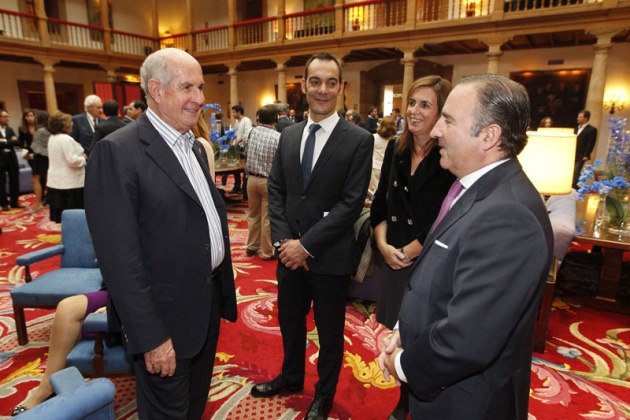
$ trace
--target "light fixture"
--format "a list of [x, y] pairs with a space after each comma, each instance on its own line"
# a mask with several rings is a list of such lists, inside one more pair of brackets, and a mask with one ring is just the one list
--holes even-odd
[[541, 195], [562, 195], [571, 193], [577, 136], [573, 134], [567, 134], [555, 132], [527, 131], [528, 142], [523, 151], [519, 154], [518, 159], [528, 177], [532, 182]]
[[574, 128], [566, 127], [539, 127], [537, 132], [543, 132], [547, 133], [548, 132], [557, 133], [570, 134], [574, 134]]
[[620, 91], [612, 92], [605, 97], [603, 105], [604, 109], [609, 110], [610, 115], [613, 115], [616, 111], [620, 111], [624, 109], [624, 106], [627, 99], [625, 94]]

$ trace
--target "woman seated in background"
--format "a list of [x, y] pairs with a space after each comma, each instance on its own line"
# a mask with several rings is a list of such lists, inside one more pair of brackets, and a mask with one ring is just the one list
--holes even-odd
[[[380, 180], [371, 209], [371, 220], [377, 247], [383, 258], [381, 294], [376, 313], [377, 320], [391, 330], [397, 322], [404, 292], [408, 282], [409, 271], [414, 259], [420, 254], [423, 244], [440, 210], [441, 204], [456, 177], [440, 166], [440, 148], [436, 139], [431, 137], [430, 133], [440, 116], [442, 108], [452, 87], [448, 81], [438, 76], [426, 76], [415, 81], [410, 87], [407, 98], [404, 129], [398, 140], [387, 144]], [[404, 420], [409, 412], [409, 385], [402, 382], [399, 402], [389, 417], [390, 420]]]
[[60, 224], [63, 210], [68, 209], [84, 209], [84, 186], [87, 157], [82, 146], [69, 135], [73, 125], [71, 115], [58, 111], [49, 118], [49, 130], [52, 134], [49, 139], [48, 146], [49, 167], [47, 176], [48, 198], [50, 209], [50, 220]]
[[83, 330], [83, 322], [88, 314], [95, 312], [105, 313], [108, 294], [106, 290], [102, 290], [95, 292], [72, 296], [64, 299], [58, 304], [52, 326], [49, 344], [48, 358], [45, 372], [38, 387], [29, 393], [27, 400], [16, 406], [10, 416], [15, 416], [41, 403], [54, 394], [50, 382], [50, 376], [66, 367], [66, 358], [75, 345], [83, 338], [87, 339], [93, 338], [95, 334]]

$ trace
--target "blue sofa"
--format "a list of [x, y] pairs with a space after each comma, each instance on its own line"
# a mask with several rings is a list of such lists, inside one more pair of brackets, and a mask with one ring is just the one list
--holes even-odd
[[[21, 151], [17, 151], [16, 154], [18, 159], [19, 173], [20, 194], [24, 194], [33, 192], [32, 175], [32, 170], [30, 166], [26, 160], [22, 156]], [[5, 187], [7, 194], [9, 193], [8, 184], [8, 176]]]

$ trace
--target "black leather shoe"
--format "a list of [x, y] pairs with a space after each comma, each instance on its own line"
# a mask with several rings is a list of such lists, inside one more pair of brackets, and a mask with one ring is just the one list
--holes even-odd
[[281, 393], [287, 392], [291, 393], [298, 392], [303, 390], [303, 384], [289, 384], [280, 376], [278, 376], [271, 381], [259, 384], [254, 386], [251, 390], [251, 394], [253, 397], [266, 398], [272, 397]]
[[305, 415], [305, 420], [325, 420], [327, 419], [333, 405], [333, 398], [328, 399], [324, 398], [316, 397], [313, 401], [306, 416]]
[[15, 208], [25, 208], [27, 207], [18, 203], [15, 203], [10, 205], [12, 206], [10, 207]]
[[235, 187], [228, 193], [233, 194], [243, 194], [243, 190], [241, 188], [237, 188]]
[[246, 254], [248, 257], [252, 257], [256, 255], [257, 255], [258, 251], [247, 248], [246, 250]]

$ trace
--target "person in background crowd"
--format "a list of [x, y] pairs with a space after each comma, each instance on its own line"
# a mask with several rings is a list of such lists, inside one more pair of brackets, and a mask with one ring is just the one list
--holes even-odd
[[552, 127], [553, 125], [553, 121], [551, 117], [547, 116], [548, 117], [544, 117], [540, 122], [539, 127], [543, 127], [545, 128]]
[[[252, 121], [244, 115], [244, 108], [240, 105], [234, 105], [232, 108], [232, 117], [236, 120], [234, 126], [236, 138], [233, 143], [233, 146], [239, 150], [245, 134], [247, 132], [252, 128]], [[240, 174], [234, 174], [235, 183], [233, 188], [229, 193], [236, 194], [243, 194], [242, 186], [241, 176]], [[224, 186], [227, 182], [227, 175], [224, 174], [222, 180]]]
[[320, 346], [317, 367], [319, 379], [315, 385], [315, 397], [306, 415], [307, 420], [326, 419], [332, 407], [343, 358], [345, 310], [345, 303], [350, 275], [355, 271], [359, 258], [353, 226], [362, 209], [369, 181], [373, 141], [370, 134], [340, 118], [335, 110], [338, 96], [343, 92], [342, 68], [338, 60], [328, 53], [320, 53], [311, 57], [306, 64], [301, 87], [311, 110], [306, 121], [285, 128], [282, 132], [268, 181], [269, 201], [269, 217], [271, 221], [272, 240], [277, 248], [279, 261], [277, 268], [278, 292], [278, 316], [283, 342], [284, 358], [281, 373], [271, 381], [255, 385], [251, 391], [252, 396], [266, 398], [285, 392], [297, 392], [303, 389], [305, 370], [306, 317], [312, 302]]
[[368, 109], [368, 115], [366, 121], [364, 125], [364, 128], [373, 134], [377, 132], [378, 126], [378, 107], [374, 106], [370, 106]]
[[48, 151], [49, 165], [47, 177], [48, 202], [50, 209], [50, 220], [61, 224], [62, 210], [71, 209], [84, 209], [84, 201], [85, 168], [87, 157], [79, 143], [73, 140], [69, 135], [73, 128], [73, 117], [63, 112], [57, 111], [49, 117], [49, 130], [51, 134], [48, 143]]
[[404, 119], [401, 114], [401, 110], [398, 108], [393, 108], [392, 111], [391, 116], [395, 118], [395, 122], [397, 127], [397, 131], [399, 135], [402, 133], [404, 125]]
[[113, 100], [107, 100], [103, 105], [103, 112], [107, 118], [95, 127], [92, 143], [90, 147], [90, 150], [94, 148], [95, 144], [103, 138], [118, 129], [126, 125], [119, 117], [119, 105], [117, 101]]
[[586, 110], [578, 112], [577, 121], [578, 125], [573, 132], [577, 135], [577, 140], [575, 162], [573, 181], [573, 188], [578, 189], [577, 185], [581, 172], [583, 166], [586, 161], [590, 160], [590, 156], [593, 150], [597, 140], [597, 128], [596, 128], [589, 124], [590, 116], [590, 111]]
[[94, 133], [94, 127], [103, 121], [101, 117], [103, 106], [101, 98], [96, 95], [90, 95], [85, 98], [84, 103], [85, 112], [80, 114], [74, 115], [72, 118], [73, 123], [71, 135], [82, 147], [86, 155], [89, 155]]
[[267, 181], [280, 136], [275, 126], [278, 119], [278, 104], [274, 105], [266, 105], [260, 108], [257, 113], [259, 125], [250, 130], [245, 137], [244, 144], [246, 159], [246, 168], [248, 179], [247, 187], [248, 203], [248, 234], [246, 254], [253, 257], [260, 249], [262, 260], [271, 260], [274, 255], [274, 249], [272, 245], [270, 223], [268, 215], [268, 192]]
[[[426, 76], [413, 82], [409, 89], [405, 111], [406, 121], [403, 132], [397, 141], [387, 143], [380, 180], [371, 209], [371, 222], [374, 229], [375, 243], [383, 259], [381, 292], [377, 307], [377, 320], [392, 330], [397, 322], [403, 296], [413, 261], [420, 253], [432, 225], [438, 215], [441, 204], [455, 178], [450, 172], [440, 167], [440, 147], [430, 133], [439, 118], [445, 102], [452, 88], [448, 81], [438, 76]], [[400, 398], [389, 418], [393, 420], [405, 420], [409, 411], [409, 387], [404, 383], [400, 389]], [[388, 117], [392, 122], [392, 131], [396, 130], [392, 117]]]
[[37, 110], [37, 128], [34, 135], [32, 144], [33, 156], [33, 163], [32, 180], [35, 196], [35, 200], [29, 212], [36, 213], [47, 201], [46, 195], [47, 181], [47, 175], [49, 167], [48, 148], [48, 144], [51, 134], [49, 130], [49, 114], [45, 111]]
[[280, 102], [275, 104], [278, 114], [278, 121], [275, 128], [278, 132], [282, 132], [284, 128], [295, 123], [289, 119], [288, 114], [288, 105], [284, 103]]
[[199, 116], [197, 124], [191, 128], [192, 131], [198, 141], [200, 142], [204, 149], [207, 157], [209, 169], [210, 177], [214, 182], [215, 176], [215, 155], [213, 147], [210, 141], [210, 133], [207, 124], [206, 124], [203, 111], [202, 111]]
[[[19, 203], [19, 168], [16, 153], [14, 147], [19, 147], [19, 140], [14, 130], [8, 125], [10, 118], [7, 111], [2, 110], [0, 113], [0, 203], [3, 211], [9, 211], [9, 205], [13, 208], [26, 208]], [[7, 198], [6, 190], [7, 174], [9, 182], [9, 198]]]
[[495, 419], [527, 420], [534, 332], [539, 304], [552, 260], [553, 234], [546, 207], [538, 192], [524, 173], [516, 157], [526, 145], [530, 108], [527, 90], [520, 84], [495, 73], [463, 77], [450, 94], [430, 135], [438, 140], [441, 166], [457, 177], [442, 204], [439, 215], [424, 242], [422, 251], [412, 269], [400, 311], [398, 326], [378, 358], [386, 382], [392, 376], [399, 382], [407, 382], [411, 388], [410, 409], [413, 419], [470, 420]]
[[289, 118], [292, 122], [296, 123], [297, 122], [296, 111], [295, 109], [291, 108], [289, 111]]
[[20, 127], [18, 129], [18, 137], [19, 147], [26, 151], [23, 156], [23, 157], [28, 163], [31, 168], [33, 168], [33, 153], [31, 146], [36, 128], [36, 115], [35, 117], [36, 110], [26, 109], [23, 113]]
[[123, 108], [123, 113], [124, 117], [122, 120], [124, 124], [126, 124], [133, 121], [133, 120], [129, 115], [129, 107], [128, 105], [124, 105]]
[[381, 169], [383, 162], [385, 151], [390, 141], [396, 138], [396, 127], [394, 117], [384, 117], [376, 133], [373, 135], [374, 139], [374, 149], [372, 159], [372, 169], [369, 190], [373, 193], [375, 192], [378, 186], [381, 174]]
[[204, 102], [204, 80], [201, 66], [190, 54], [175, 48], [164, 48], [149, 55], [140, 68], [141, 85], [148, 102], [148, 109], [138, 120], [116, 131], [97, 143], [91, 156], [86, 175], [86, 215], [96, 254], [110, 298], [109, 315], [113, 322], [121, 320], [127, 352], [133, 355], [139, 419], [201, 419], [206, 406], [222, 317], [235, 322], [237, 315], [236, 300], [225, 204], [211, 179], [203, 147], [195, 138], [191, 128], [197, 124]]
[[126, 118], [132, 119], [129, 122], [137, 120], [147, 109], [147, 105], [143, 101], [139, 100], [133, 100], [128, 106], [128, 110]]

